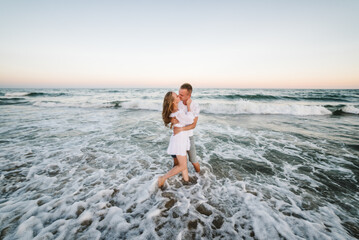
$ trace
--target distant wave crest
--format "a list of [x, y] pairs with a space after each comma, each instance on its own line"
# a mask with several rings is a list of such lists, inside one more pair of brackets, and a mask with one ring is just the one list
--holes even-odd
[[25, 97], [23, 96], [30, 97], [46, 96], [55, 97], [67, 95], [66, 93], [55, 93], [37, 92], [11, 92], [9, 93], [5, 93], [5, 97]]
[[[322, 106], [313, 106], [294, 104], [288, 104], [258, 103], [242, 100], [230, 104], [210, 103], [206, 103], [200, 104], [201, 112], [212, 114], [232, 114], [236, 115], [243, 114], [271, 114], [294, 115], [329, 115], [333, 113], [326, 108]], [[121, 107], [127, 109], [136, 109], [151, 110], [162, 111], [160, 102], [154, 102], [135, 100], [123, 102], [120, 105], [114, 102], [112, 107]]]
[[[282, 98], [275, 96], [271, 95], [257, 94], [249, 95], [251, 94], [230, 94], [228, 95], [215, 95], [209, 98], [220, 99], [234, 99], [232, 100], [239, 99], [257, 100], [278, 100]], [[208, 98], [208, 96], [207, 96], [203, 98]]]
[[24, 99], [26, 98], [22, 98], [16, 97], [14, 98], [0, 98], [0, 105], [25, 105], [30, 104], [29, 102]]
[[348, 97], [346, 96], [338, 95], [334, 94], [318, 95], [295, 96], [277, 95], [277, 96], [265, 94], [230, 94], [226, 95], [222, 95], [202, 96], [198, 97], [201, 99], [211, 98], [212, 99], [218, 99], [239, 100], [255, 100], [259, 101], [278, 100], [282, 100], [303, 101], [328, 101], [345, 102], [349, 102], [346, 98]]
[[353, 114], [359, 114], [359, 109], [354, 107], [355, 106], [346, 106], [343, 108], [343, 112]]
[[283, 104], [275, 103], [277, 104], [269, 103], [257, 103], [249, 101], [242, 100], [232, 104], [203, 104], [202, 110], [204, 112], [216, 114], [272, 114], [295, 115], [325, 115], [332, 114], [331, 111], [322, 106], [317, 106], [294, 104]]

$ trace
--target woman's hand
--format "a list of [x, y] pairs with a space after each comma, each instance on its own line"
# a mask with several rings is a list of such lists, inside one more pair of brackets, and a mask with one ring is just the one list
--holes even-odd
[[190, 105], [191, 107], [192, 99], [190, 98], [186, 101], [188, 112], [192, 111], [191, 110]]
[[192, 102], [192, 99], [190, 97], [189, 100], [188, 98], [186, 102], [187, 106], [190, 106]]

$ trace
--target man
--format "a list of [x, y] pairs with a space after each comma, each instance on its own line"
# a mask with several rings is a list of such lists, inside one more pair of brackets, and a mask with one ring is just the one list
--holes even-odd
[[[193, 123], [184, 127], [174, 127], [174, 135], [175, 135], [182, 131], [189, 131], [190, 145], [190, 149], [191, 150], [187, 151], [189, 158], [189, 160], [192, 164], [195, 169], [196, 172], [200, 172], [200, 166], [196, 158], [196, 150], [194, 141], [193, 130], [196, 126], [197, 123], [200, 110], [199, 105], [193, 101], [192, 102], [190, 106], [190, 107], [195, 117]], [[181, 101], [178, 105], [178, 108], [181, 109], [187, 113], [187, 108], [186, 104], [188, 99], [191, 98], [192, 88], [192, 87], [189, 83], [185, 83], [180, 87], [179, 92], [179, 97]], [[176, 157], [174, 157], [174, 165], [178, 165], [178, 161]], [[175, 124], [177, 120], [173, 119], [172, 123]]]

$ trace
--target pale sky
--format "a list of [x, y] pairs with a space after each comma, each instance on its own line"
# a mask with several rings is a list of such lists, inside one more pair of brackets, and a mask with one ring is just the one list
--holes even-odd
[[184, 82], [189, 82], [196, 87], [257, 88], [359, 88], [359, 0], [315, 0], [293, 1], [289, 0], [235, 1], [185, 1], [109, 1], [74, 0], [70, 1], [0, 0], [0, 87], [177, 87]]

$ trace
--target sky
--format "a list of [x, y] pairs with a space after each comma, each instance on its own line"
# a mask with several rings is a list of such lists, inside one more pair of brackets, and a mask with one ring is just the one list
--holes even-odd
[[294, 1], [289, 0], [217, 1], [208, 0], [156, 1], [114, 1], [108, 0], [98, 1], [86, 0], [56, 1], [0, 0], [0, 87], [176, 87], [187, 81], [195, 87], [236, 88], [359, 88], [359, 0], [312, 0]]

